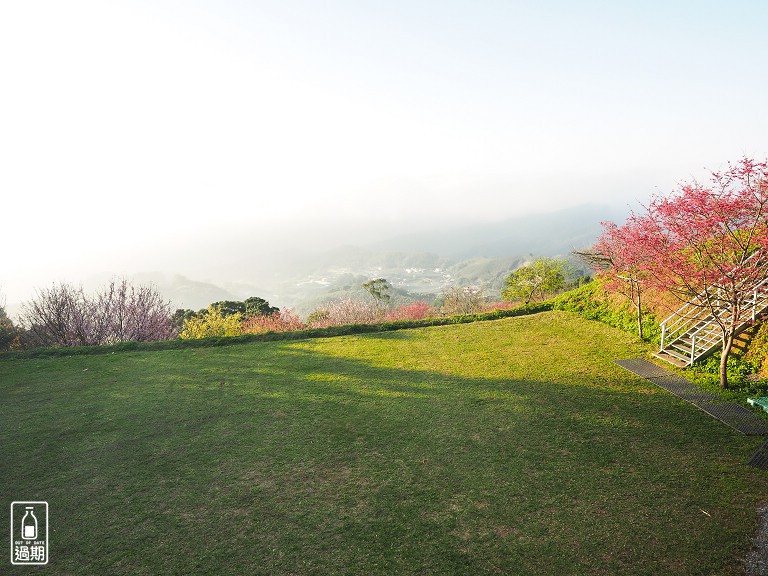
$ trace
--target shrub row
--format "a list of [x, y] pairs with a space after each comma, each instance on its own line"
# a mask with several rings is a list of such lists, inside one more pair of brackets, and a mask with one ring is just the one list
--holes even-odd
[[545, 302], [525, 305], [510, 309], [501, 309], [475, 314], [466, 314], [418, 320], [400, 320], [370, 324], [355, 324], [281, 332], [269, 332], [257, 334], [245, 334], [237, 336], [223, 336], [184, 340], [180, 339], [149, 342], [123, 342], [111, 345], [99, 346], [85, 346], [50, 348], [39, 348], [21, 351], [0, 353], [0, 358], [20, 358], [53, 357], [95, 354], [105, 354], [126, 351], [145, 351], [174, 350], [192, 348], [214, 347], [255, 342], [299, 340], [313, 338], [321, 338], [391, 331], [496, 320], [539, 313], [553, 309], [551, 303]]

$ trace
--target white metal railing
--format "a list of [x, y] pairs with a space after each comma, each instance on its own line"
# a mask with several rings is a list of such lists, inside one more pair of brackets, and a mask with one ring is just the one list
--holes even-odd
[[[736, 325], [737, 331], [744, 327], [750, 321], [754, 322], [759, 312], [768, 307], [768, 276], [754, 288], [746, 307], [739, 311], [737, 319], [729, 319], [728, 315], [732, 312], [730, 304], [719, 297], [720, 289], [713, 295], [710, 287], [703, 291], [691, 302], [685, 304], [661, 323], [662, 330], [660, 352], [663, 352], [677, 341], [686, 336], [690, 338], [690, 358], [689, 363], [715, 346], [717, 338], [713, 338], [719, 327], [717, 320], [730, 320]], [[720, 301], [720, 305], [713, 307], [712, 298]], [[748, 260], [758, 255], [759, 251], [751, 255]], [[697, 344], [701, 345], [697, 355]]]
[[[705, 304], [692, 305], [687, 304], [677, 312], [662, 322], [662, 344], [669, 340], [670, 333], [675, 340], [678, 335], [689, 334], [691, 329], [698, 323], [706, 323], [691, 334], [698, 333], [715, 322], [713, 310]], [[768, 287], [768, 277], [753, 291], [748, 306], [742, 309], [735, 323], [739, 325], [749, 320], [754, 321], [758, 313], [768, 306], [768, 290], [761, 290]], [[722, 319], [728, 319], [728, 314], [731, 310], [726, 302], [723, 306], [719, 307], [721, 311], [717, 316]], [[694, 308], [694, 313], [680, 313], [686, 308]], [[670, 325], [666, 324], [674, 318], [678, 319]], [[744, 315], [748, 315], [748, 319]]]
[[[672, 314], [661, 323], [662, 333], [662, 350], [666, 335], [672, 333], [678, 333], [683, 334], [687, 332], [693, 324], [689, 321], [701, 321], [701, 314], [708, 315], [710, 309], [706, 303], [709, 295], [709, 287], [697, 295], [694, 301], [699, 303], [686, 303], [682, 307]], [[758, 249], [745, 260], [743, 264], [745, 264], [753, 259], [758, 260], [760, 255], [764, 255], [762, 250]], [[755, 288], [754, 301], [756, 306], [757, 293], [757, 289], [768, 282], [768, 278], [766, 278]], [[722, 276], [714, 286], [729, 279], [725, 276]], [[667, 325], [668, 321], [676, 319], [671, 325]]]
[[[686, 303], [674, 313], [664, 320], [661, 324], [662, 333], [661, 338], [661, 350], [665, 349], [665, 343], [668, 338], [672, 341], [676, 340], [678, 336], [685, 334], [694, 326], [698, 323], [704, 321], [710, 313], [710, 311], [703, 302], [695, 304], [693, 303]], [[701, 293], [695, 300], [700, 300], [706, 293]]]

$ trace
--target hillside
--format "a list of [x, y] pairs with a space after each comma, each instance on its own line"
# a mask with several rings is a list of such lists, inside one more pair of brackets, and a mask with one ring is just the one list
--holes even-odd
[[760, 440], [742, 436], [617, 367], [612, 360], [646, 354], [647, 350], [630, 335], [565, 312], [550, 312], [520, 318], [352, 337], [56, 358], [0, 359], [0, 443], [7, 466], [0, 468], [0, 494], [6, 502], [25, 498], [49, 501], [55, 540], [48, 573], [387, 574], [595, 573], [662, 574], [737, 573], [757, 524], [756, 507], [768, 491], [768, 476], [745, 465]]

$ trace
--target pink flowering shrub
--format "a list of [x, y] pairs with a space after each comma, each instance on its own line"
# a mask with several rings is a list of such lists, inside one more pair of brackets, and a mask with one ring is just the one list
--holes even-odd
[[481, 311], [482, 313], [492, 312], [495, 310], [509, 310], [518, 307], [520, 302], [502, 301], [500, 302], [489, 303], [482, 306]]
[[243, 329], [243, 333], [259, 334], [269, 332], [284, 332], [300, 330], [308, 328], [298, 315], [294, 313], [292, 309], [283, 308], [283, 309], [266, 316], [261, 314], [252, 316], [243, 321], [242, 325]]
[[316, 328], [354, 324], [369, 324], [384, 321], [385, 311], [378, 307], [373, 303], [350, 299], [344, 299], [325, 306], [322, 310], [318, 310], [312, 313], [309, 318], [309, 323], [311, 327]]
[[418, 301], [410, 304], [403, 305], [389, 312], [386, 317], [386, 321], [411, 320], [420, 320], [425, 318], [437, 316], [438, 312], [432, 305], [422, 301]]

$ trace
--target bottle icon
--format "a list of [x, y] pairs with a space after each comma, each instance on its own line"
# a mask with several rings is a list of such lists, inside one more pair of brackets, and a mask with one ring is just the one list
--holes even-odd
[[22, 532], [22, 538], [25, 540], [34, 540], [37, 538], [38, 526], [38, 522], [33, 511], [33, 507], [26, 507], [26, 512], [21, 522]]

